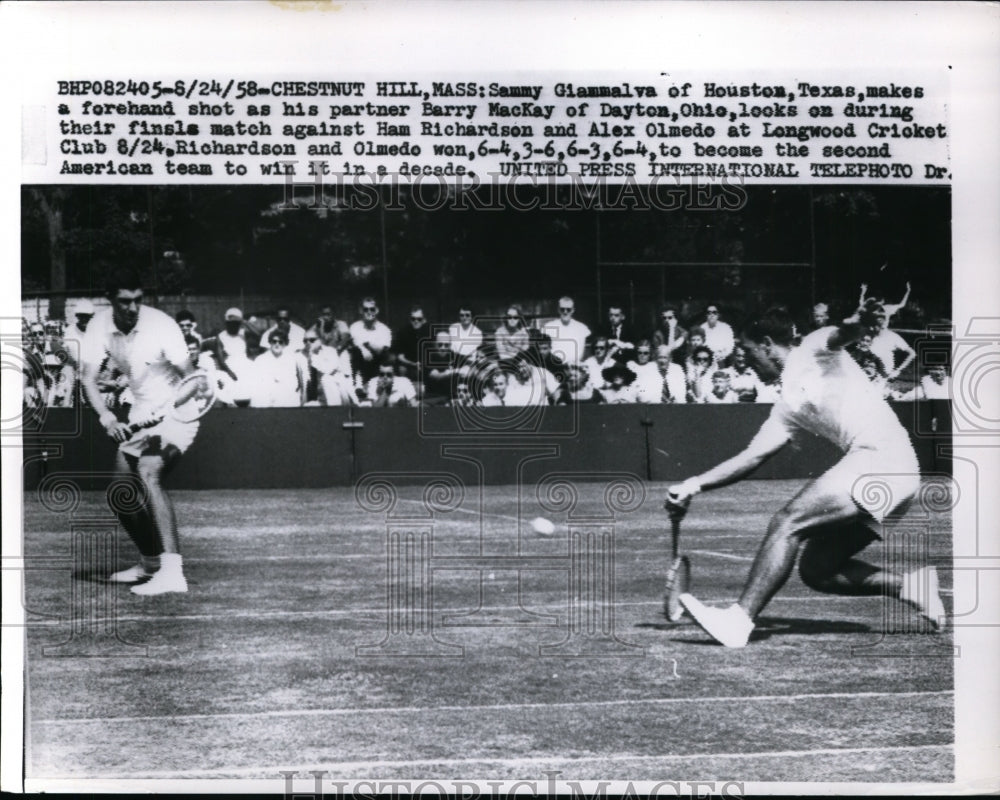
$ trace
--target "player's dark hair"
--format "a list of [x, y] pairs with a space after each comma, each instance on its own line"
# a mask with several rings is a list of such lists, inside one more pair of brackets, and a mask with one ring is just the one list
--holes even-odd
[[749, 323], [743, 330], [744, 336], [754, 342], [761, 342], [765, 336], [769, 338], [775, 343], [784, 346], [791, 346], [794, 342], [796, 333], [794, 320], [785, 307], [772, 307], [766, 311], [764, 315]]
[[120, 290], [140, 290], [144, 288], [142, 276], [139, 270], [130, 266], [119, 266], [111, 269], [105, 280], [105, 289], [108, 299], [114, 299]]

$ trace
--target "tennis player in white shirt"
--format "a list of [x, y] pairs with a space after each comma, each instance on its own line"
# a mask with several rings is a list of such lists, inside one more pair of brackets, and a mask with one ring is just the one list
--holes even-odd
[[[109, 576], [108, 581], [133, 584], [132, 592], [140, 596], [187, 591], [173, 503], [162, 485], [162, 478], [190, 446], [198, 430], [198, 422], [181, 422], [170, 413], [175, 402], [175, 388], [182, 378], [194, 371], [182, 332], [170, 315], [143, 304], [142, 284], [136, 272], [118, 272], [109, 284], [111, 307], [97, 312], [88, 326], [81, 345], [82, 387], [106, 431], [119, 445], [114, 469], [122, 475], [137, 477], [145, 491], [146, 501], [139, 510], [115, 509], [116, 514], [141, 554], [139, 564]], [[127, 421], [121, 421], [105, 407], [96, 377], [105, 358], [126, 377], [133, 401]]]
[[[668, 488], [667, 506], [686, 506], [695, 494], [738, 481], [790, 442], [797, 431], [808, 431], [836, 444], [844, 454], [838, 463], [804, 487], [772, 517], [738, 602], [727, 608], [711, 608], [689, 594], [681, 595], [681, 603], [704, 630], [726, 647], [746, 646], [758, 615], [786, 582], [799, 555], [799, 572], [805, 584], [820, 592], [844, 595], [888, 595], [910, 604], [937, 627], [945, 614], [939, 595], [935, 568], [923, 567], [902, 575], [858, 559], [854, 556], [879, 537], [878, 530], [884, 518], [907, 507], [919, 487], [919, 466], [907, 433], [892, 410], [844, 348], [885, 312], [871, 299], [857, 313], [838, 326], [823, 327], [805, 336], [797, 347], [793, 322], [784, 310], [773, 310], [744, 331], [742, 344], [762, 375], [781, 372], [782, 396], [755, 437], [742, 452], [703, 473]], [[884, 508], [885, 491], [892, 497], [892, 508]], [[882, 491], [868, 491], [874, 481]]]

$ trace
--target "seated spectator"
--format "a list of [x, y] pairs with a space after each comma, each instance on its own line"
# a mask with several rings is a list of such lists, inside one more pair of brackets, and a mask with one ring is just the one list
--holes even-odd
[[178, 312], [175, 316], [175, 320], [180, 328], [185, 337], [191, 336], [197, 340], [200, 346], [203, 338], [197, 330], [197, 323], [192, 312], [186, 309]]
[[674, 359], [686, 369], [693, 359], [693, 354], [696, 349], [705, 345], [705, 337], [703, 328], [699, 326], [694, 326], [689, 330], [685, 345], [674, 352], [673, 355]]
[[590, 328], [585, 324], [575, 319], [575, 303], [571, 297], [563, 296], [558, 300], [558, 308], [559, 316], [544, 323], [541, 327], [541, 331], [549, 337], [554, 356], [564, 364], [580, 364], [585, 358], [587, 341], [591, 334]]
[[676, 307], [669, 305], [664, 307], [661, 312], [659, 325], [652, 335], [651, 342], [658, 354], [661, 346], [667, 346], [672, 359], [677, 351], [679, 357], [687, 338], [687, 331], [679, 325]]
[[226, 311], [224, 317], [224, 329], [215, 335], [202, 341], [202, 348], [211, 354], [220, 370], [230, 378], [230, 398], [238, 404], [242, 405], [250, 402], [252, 362], [249, 356], [242, 311], [234, 306]]
[[369, 401], [373, 407], [408, 407], [416, 405], [417, 400], [415, 388], [410, 380], [403, 375], [396, 375], [395, 355], [388, 351], [384, 351], [380, 358], [379, 371], [378, 375], [369, 382], [366, 392]]
[[473, 407], [482, 405], [482, 398], [478, 399], [474, 397], [468, 381], [460, 377], [456, 380], [455, 393], [450, 405], [460, 407]]
[[47, 353], [44, 358], [45, 372], [43, 378], [46, 406], [51, 407], [73, 407], [74, 403], [73, 379], [74, 371], [72, 367], [65, 363], [54, 353]]
[[619, 362], [604, 369], [602, 375], [606, 388], [599, 390], [604, 402], [611, 404], [637, 403], [637, 395], [635, 389], [632, 385], [636, 378], [635, 373], [624, 364]]
[[435, 336], [433, 347], [424, 350], [424, 361], [422, 366], [423, 390], [421, 401], [426, 405], [446, 405], [453, 400], [453, 390], [458, 378], [457, 356], [453, 350], [451, 340], [447, 331], [439, 331]]
[[636, 401], [640, 403], [655, 404], [662, 402], [663, 388], [663, 377], [656, 362], [652, 357], [652, 346], [650, 340], [642, 339], [637, 343], [634, 351], [636, 359], [628, 361], [626, 365], [636, 376], [634, 387], [636, 395]]
[[608, 323], [603, 334], [607, 340], [611, 357], [617, 361], [623, 364], [634, 357], [634, 352], [635, 343], [638, 338], [625, 321], [626, 318], [621, 305], [610, 305], [608, 311]]
[[469, 358], [482, 346], [484, 338], [483, 333], [473, 322], [473, 314], [470, 305], [461, 305], [458, 311], [459, 321], [451, 325], [448, 330], [450, 336], [452, 348], [458, 357], [460, 363], [464, 360]]
[[734, 348], [731, 358], [731, 365], [724, 370], [730, 375], [730, 384], [732, 389], [737, 395], [740, 402], [756, 402], [763, 389], [763, 384], [756, 372], [748, 363], [746, 349], [741, 345], [737, 344]]
[[528, 330], [519, 306], [512, 305], [507, 308], [504, 321], [497, 328], [494, 335], [496, 354], [499, 361], [514, 359], [529, 348], [530, 340]]
[[325, 344], [316, 328], [310, 328], [304, 335], [304, 356], [308, 366], [311, 389], [307, 389], [306, 403], [327, 406], [338, 406], [349, 405], [357, 399], [353, 389], [349, 354], [347, 350], [339, 351], [333, 346]]
[[225, 373], [220, 370], [214, 358], [210, 352], [202, 350], [201, 344], [195, 336], [185, 336], [185, 343], [188, 349], [189, 361], [192, 369], [204, 373], [215, 393], [215, 406], [231, 406], [235, 404], [232, 394], [232, 379]]
[[339, 353], [345, 351], [351, 341], [347, 323], [335, 317], [333, 307], [329, 305], [323, 305], [315, 322], [311, 327], [325, 347], [333, 348]]
[[411, 381], [421, 382], [421, 349], [429, 346], [431, 339], [431, 332], [421, 305], [413, 305], [410, 309], [408, 322], [392, 335], [392, 343], [398, 373], [406, 377]]
[[709, 304], [706, 310], [706, 320], [702, 326], [705, 338], [705, 344], [713, 352], [715, 363], [722, 363], [731, 353], [735, 343], [733, 331], [730, 325], [720, 320], [719, 304]]
[[711, 377], [712, 389], [704, 395], [703, 401], [707, 403], [735, 403], [739, 402], [738, 395], [732, 389], [730, 383], [730, 374], [725, 370], [716, 370]]
[[491, 378], [490, 387], [483, 397], [482, 404], [483, 407], [497, 407], [501, 406], [512, 405], [507, 399], [508, 375], [502, 369], [498, 369], [493, 372]]
[[599, 390], [606, 386], [602, 374], [603, 370], [607, 367], [617, 363], [610, 354], [607, 337], [599, 336], [592, 342], [592, 355], [587, 358], [583, 364], [587, 371], [592, 384]]
[[687, 391], [685, 375], [682, 367], [674, 362], [672, 354], [667, 345], [661, 345], [657, 351], [656, 365], [661, 379], [661, 397], [660, 402], [667, 403], [687, 403]]
[[512, 361], [513, 373], [508, 383], [507, 400], [509, 405], [532, 406], [548, 405], [554, 402], [560, 386], [560, 382], [553, 373], [540, 364], [536, 354], [524, 353]]
[[307, 366], [300, 356], [289, 348], [288, 338], [282, 330], [278, 329], [271, 332], [268, 337], [269, 348], [252, 362], [251, 406], [256, 407], [297, 407], [304, 404], [307, 378]]
[[531, 362], [548, 371], [560, 382], [565, 380], [569, 364], [565, 362], [554, 352], [552, 342], [549, 336], [541, 332], [535, 339], [533, 347], [530, 351], [531, 357]]
[[[497, 364], [489, 359], [485, 347], [479, 347], [464, 359], [456, 352], [456, 360], [459, 364], [457, 378], [458, 382], [464, 382], [474, 404], [481, 402], [488, 388]], [[451, 346], [454, 352], [454, 340]]]
[[79, 366], [80, 344], [86, 331], [87, 327], [95, 312], [93, 304], [90, 300], [82, 299], [75, 303], [73, 311], [75, 318], [75, 324], [69, 325], [63, 335], [64, 361], [72, 366], [76, 370]]
[[925, 369], [925, 374], [914, 388], [904, 393], [893, 393], [893, 399], [902, 400], [951, 400], [951, 380], [944, 365], [927, 365]]
[[392, 344], [392, 334], [390, 329], [378, 319], [379, 308], [373, 297], [365, 297], [359, 307], [362, 319], [353, 322], [349, 328], [351, 340], [350, 348], [352, 369], [356, 385], [363, 387], [379, 372], [379, 358], [382, 352], [389, 349]]
[[266, 330], [265, 330], [260, 339], [265, 342], [270, 342], [270, 334], [277, 330], [284, 333], [288, 341], [287, 347], [293, 351], [301, 350], [303, 346], [303, 340], [305, 331], [303, 327], [292, 321], [290, 311], [287, 307], [283, 306], [277, 309], [275, 315], [275, 324]]
[[706, 345], [695, 347], [690, 360], [686, 365], [687, 395], [689, 402], [703, 402], [706, 395], [712, 390], [712, 375], [716, 370], [713, 353]]
[[566, 379], [559, 388], [556, 397], [556, 405], [568, 405], [578, 403], [604, 403], [603, 397], [590, 380], [588, 372], [582, 365], [570, 365], [567, 370]]

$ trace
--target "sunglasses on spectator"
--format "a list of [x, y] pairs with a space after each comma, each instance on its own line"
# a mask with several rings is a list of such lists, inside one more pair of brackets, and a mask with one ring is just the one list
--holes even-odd
[[707, 314], [711, 314], [716, 315], [719, 313], [718, 309], [710, 308], [706, 311]]
[[313, 343], [317, 341], [318, 341], [318, 337], [304, 337], [303, 341], [306, 343]]
[[637, 354], [640, 355], [651, 355], [651, 351], [649, 350], [637, 350]]
[[470, 317], [472, 316], [471, 312], [460, 312], [459, 315], [461, 317]]
[[704, 363], [708, 363], [710, 360], [709, 358], [702, 356], [695, 359], [696, 362]]
[[416, 322], [420, 322], [424, 321], [424, 317], [422, 316], [411, 316], [411, 321]]
[[365, 312], [375, 312], [378, 310], [377, 307], [373, 306], [366, 306], [361, 308]]
[[515, 314], [508, 314], [506, 315], [507, 319], [520, 319], [519, 315]]
[[560, 313], [572, 313], [574, 310], [574, 308], [570, 308], [562, 307], [559, 309]]

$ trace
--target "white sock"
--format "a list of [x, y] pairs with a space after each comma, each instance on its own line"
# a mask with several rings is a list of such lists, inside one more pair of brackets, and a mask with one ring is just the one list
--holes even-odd
[[182, 562], [182, 556], [178, 553], [163, 553], [160, 557], [160, 569], [169, 574], [177, 574], [179, 575], [183, 573]]
[[146, 572], [155, 573], [160, 567], [160, 556], [141, 556], [141, 563]]

